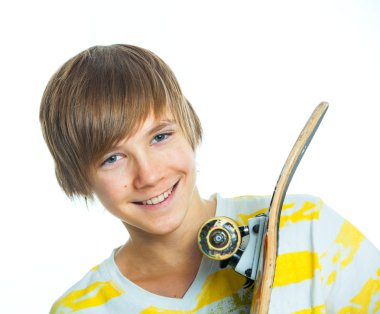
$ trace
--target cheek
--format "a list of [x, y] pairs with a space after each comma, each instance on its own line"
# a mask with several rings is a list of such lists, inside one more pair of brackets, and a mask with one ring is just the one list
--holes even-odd
[[188, 175], [195, 174], [196, 170], [195, 154], [190, 147], [185, 146], [178, 149], [175, 153], [171, 155], [172, 164], [180, 171]]
[[111, 208], [125, 197], [125, 193], [128, 189], [129, 183], [125, 181], [125, 178], [121, 178], [116, 176], [111, 178], [102, 178], [101, 182], [100, 182], [95, 186], [94, 191], [97, 197], [106, 208]]

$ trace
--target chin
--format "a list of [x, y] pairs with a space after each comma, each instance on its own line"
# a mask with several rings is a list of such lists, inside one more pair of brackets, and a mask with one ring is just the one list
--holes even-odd
[[171, 219], [169, 220], [167, 219], [161, 222], [154, 222], [154, 225], [151, 230], [151, 233], [157, 235], [167, 235], [176, 231], [182, 225], [183, 219]]

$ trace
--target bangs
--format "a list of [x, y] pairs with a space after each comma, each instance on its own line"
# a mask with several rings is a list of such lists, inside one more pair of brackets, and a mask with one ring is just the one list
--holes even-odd
[[84, 155], [87, 155], [87, 162], [92, 163], [112, 147], [117, 142], [137, 130], [152, 112], [157, 118], [161, 116], [167, 107], [170, 97], [164, 80], [158, 72], [148, 63], [134, 62], [130, 59], [120, 59], [118, 63], [112, 62], [111, 67], [97, 58], [89, 71], [95, 71], [88, 76], [94, 79], [87, 82], [88, 86], [84, 89], [87, 95], [78, 98], [85, 103], [78, 105], [78, 134], [87, 134], [86, 138], [79, 141], [86, 144], [82, 146]]
[[71, 109], [71, 124], [67, 128], [75, 130], [78, 156], [82, 156], [84, 164], [92, 165], [116, 143], [137, 130], [152, 112], [156, 118], [160, 118], [168, 107], [174, 107], [169, 104], [183, 102], [183, 97], [179, 90], [178, 86], [173, 86], [174, 82], [164, 71], [157, 60], [147, 60], [145, 55], [143, 59], [136, 53], [129, 52], [129, 58], [125, 58], [119, 47], [115, 47], [116, 52], [109, 49], [102, 51], [102, 47], [95, 47], [87, 51], [86, 68], [76, 67], [76, 73], [69, 73], [77, 78], [80, 72], [83, 76], [83, 87], [78, 89], [78, 95], [74, 95]]

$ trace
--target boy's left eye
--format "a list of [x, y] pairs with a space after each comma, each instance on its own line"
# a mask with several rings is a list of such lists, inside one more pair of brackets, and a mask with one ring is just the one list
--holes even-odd
[[163, 133], [161, 134], [157, 134], [157, 135], [153, 137], [152, 143], [154, 144], [155, 143], [161, 142], [169, 138], [171, 134], [169, 133]]

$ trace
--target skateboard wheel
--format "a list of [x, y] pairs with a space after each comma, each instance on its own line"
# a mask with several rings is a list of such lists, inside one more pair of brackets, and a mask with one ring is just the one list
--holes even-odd
[[206, 221], [201, 227], [198, 234], [198, 245], [203, 254], [212, 259], [219, 260], [224, 260], [233, 256], [238, 249], [241, 243], [241, 237], [239, 228], [235, 221], [227, 217], [215, 217]]

